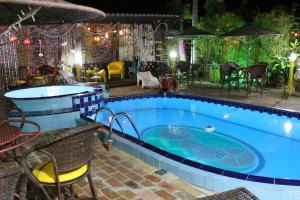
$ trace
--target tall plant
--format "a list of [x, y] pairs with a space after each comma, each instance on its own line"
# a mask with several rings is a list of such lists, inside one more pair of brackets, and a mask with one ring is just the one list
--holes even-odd
[[268, 70], [268, 76], [267, 85], [270, 86], [276, 87], [280, 86], [283, 82], [286, 75], [286, 70], [288, 66], [288, 56], [291, 52], [293, 48], [293, 44], [291, 44], [290, 32], [290, 28], [291, 28], [294, 21], [294, 17], [281, 11], [275, 10], [269, 13], [262, 13], [256, 16], [254, 22], [256, 25], [261, 26], [274, 31], [282, 34], [280, 36], [270, 37], [268, 36], [260, 38], [261, 44], [257, 50], [259, 53], [259, 59], [269, 63]]

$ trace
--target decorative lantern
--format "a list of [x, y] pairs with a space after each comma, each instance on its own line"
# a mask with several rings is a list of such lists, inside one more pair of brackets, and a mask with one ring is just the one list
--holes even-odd
[[12, 35], [10, 36], [9, 37], [9, 41], [12, 42], [16, 41], [18, 38], [16, 35]]
[[27, 38], [26, 37], [23, 41], [23, 44], [26, 45], [30, 45], [30, 40]]

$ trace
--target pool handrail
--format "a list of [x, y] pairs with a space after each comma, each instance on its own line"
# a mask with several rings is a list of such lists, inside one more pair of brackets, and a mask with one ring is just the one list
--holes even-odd
[[[103, 110], [109, 111], [112, 115], [112, 119], [115, 115], [116, 114], [112, 111], [113, 110], [107, 107], [103, 106], [104, 107], [100, 107], [97, 113], [96, 113], [94, 121], [97, 123], [98, 123], [97, 120], [100, 112], [105, 111]], [[119, 121], [117, 119], [116, 121], [122, 132], [123, 133], [124, 133], [123, 129]]]
[[112, 140], [112, 125], [114, 120], [117, 120], [117, 117], [121, 116], [125, 116], [129, 121], [134, 129], [138, 137], [138, 142], [140, 142], [141, 138], [140, 134], [135, 124], [131, 118], [127, 113], [123, 112], [118, 112], [120, 113], [116, 113], [111, 120], [110, 124], [109, 135], [109, 140]]

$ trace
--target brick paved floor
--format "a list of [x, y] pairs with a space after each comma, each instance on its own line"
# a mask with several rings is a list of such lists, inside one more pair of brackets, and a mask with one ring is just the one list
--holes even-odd
[[[191, 186], [177, 177], [171, 174], [166, 174], [161, 176], [155, 173], [157, 169], [123, 152], [115, 148], [108, 152], [98, 140], [95, 150], [95, 157], [93, 160], [92, 165], [93, 179], [97, 189], [98, 195], [101, 200], [112, 199], [136, 200], [140, 199], [149, 200], [168, 200], [183, 199], [188, 200], [209, 195], [213, 192]], [[76, 193], [85, 196], [90, 195], [90, 190], [86, 180], [74, 186]]]
[[[213, 192], [200, 188], [195, 187], [187, 183], [175, 176], [168, 173], [161, 176], [155, 173], [157, 169], [121, 151], [114, 147], [109, 151], [103, 146], [101, 141], [97, 139], [94, 151], [94, 157], [92, 161], [92, 177], [94, 181], [99, 199], [100, 200], [108, 200], [112, 199], [121, 200], [174, 200], [179, 199], [188, 200], [192, 200], [198, 197], [202, 197], [213, 194]], [[86, 178], [81, 181], [81, 182], [74, 184], [75, 193], [81, 197], [87, 197], [91, 195], [91, 192]], [[57, 131], [48, 132], [43, 134], [33, 142], [25, 146], [26, 149], [35, 144], [56, 136], [61, 130], [55, 130]], [[41, 154], [33, 154], [29, 157], [30, 163], [34, 166], [45, 159]]]

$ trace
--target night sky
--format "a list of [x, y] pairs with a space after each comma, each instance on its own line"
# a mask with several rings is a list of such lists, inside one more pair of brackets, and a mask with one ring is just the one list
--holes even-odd
[[[97, 8], [105, 12], [110, 13], [156, 13], [165, 14], [172, 13], [172, 10], [169, 9], [168, 3], [170, 3], [170, 0], [83, 0], [68, 0], [68, 1]], [[283, 8], [289, 12], [291, 11], [291, 6], [294, 2], [298, 4], [298, 14], [299, 10], [300, 0], [223, 0], [227, 11], [238, 12], [241, 10], [248, 12], [256, 12], [260, 11], [261, 12], [268, 11], [275, 7], [283, 6]], [[199, 0], [199, 10], [201, 16], [204, 12], [204, 5], [206, 1], [204, 0]], [[183, 0], [183, 1], [192, 3], [192, 0]], [[244, 2], [243, 6], [241, 2]]]

